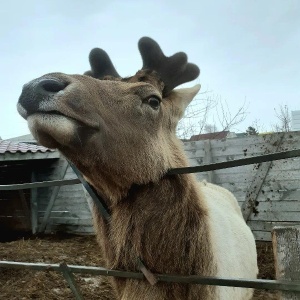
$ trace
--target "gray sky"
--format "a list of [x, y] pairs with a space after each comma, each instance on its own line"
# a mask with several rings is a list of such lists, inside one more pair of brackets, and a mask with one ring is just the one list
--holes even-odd
[[238, 126], [237, 131], [244, 131], [256, 118], [269, 129], [271, 124], [276, 122], [274, 108], [286, 103], [291, 110], [300, 110], [300, 0], [263, 0], [245, 1], [241, 0], [189, 1], [140, 1], [121, 1], [37, 0], [16, 1], [12, 0], [1, 3], [0, 16], [1, 91], [0, 104], [0, 136], [4, 139], [29, 133], [26, 122], [17, 114], [16, 105], [23, 84], [46, 73], [58, 71], [70, 74], [80, 74], [89, 69], [88, 58], [89, 51], [95, 47], [100, 47], [108, 52], [119, 73], [123, 76], [133, 75], [141, 66], [137, 43], [140, 37], [149, 36], [155, 39], [161, 46], [167, 56], [179, 51], [187, 52], [190, 61], [197, 64], [201, 70], [200, 78], [188, 84], [201, 83], [203, 90], [209, 90], [226, 101], [233, 112], [247, 100], [249, 113], [246, 120]]

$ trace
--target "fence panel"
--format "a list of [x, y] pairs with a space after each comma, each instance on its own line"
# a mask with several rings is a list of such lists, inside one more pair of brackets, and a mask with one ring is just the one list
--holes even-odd
[[[241, 166], [229, 169], [225, 169], [212, 171], [213, 174], [206, 172], [196, 174], [198, 180], [207, 180], [222, 186], [232, 192], [236, 197], [241, 207], [244, 208], [244, 216], [247, 217], [249, 226], [251, 227], [257, 240], [272, 241], [271, 232], [272, 226], [283, 224], [287, 225], [294, 224], [300, 224], [300, 216], [299, 212], [300, 202], [300, 157], [288, 159], [259, 164]], [[186, 153], [190, 161], [191, 166], [199, 166], [203, 165], [208, 161], [215, 163], [239, 159], [271, 153], [277, 151], [284, 151], [296, 149], [300, 149], [300, 132], [290, 132], [283, 135], [282, 133], [220, 140], [211, 140], [209, 144], [209, 151], [207, 151], [207, 141], [185, 142], [184, 147]]]

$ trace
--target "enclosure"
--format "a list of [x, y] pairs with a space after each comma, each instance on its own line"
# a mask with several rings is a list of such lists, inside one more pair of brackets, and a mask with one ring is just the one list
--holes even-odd
[[[290, 159], [245, 166], [196, 174], [199, 180], [205, 179], [225, 187], [234, 193], [255, 236], [257, 241], [271, 241], [271, 229], [276, 225], [286, 226], [300, 224], [299, 182], [299, 157]], [[1, 201], [20, 203], [17, 208], [4, 205], [7, 209], [2, 216], [1, 228], [5, 228], [6, 240], [9, 235], [21, 231], [43, 232], [52, 233], [56, 232], [93, 234], [89, 205], [89, 197], [84, 193], [81, 184], [71, 185], [34, 188], [28, 193], [20, 191], [1, 192]], [[97, 248], [94, 237], [78, 237], [61, 235], [35, 239], [25, 239], [1, 245], [0, 260], [8, 260], [32, 262], [60, 263], [64, 261], [72, 264], [101, 266], [101, 258], [97, 254]], [[193, 166], [232, 160], [286, 150], [299, 149], [300, 136], [299, 132], [292, 132], [231, 139], [185, 142], [185, 150]], [[17, 151], [13, 153], [5, 151], [1, 159], [2, 180], [1, 185], [6, 184], [75, 178], [74, 174], [64, 158], [56, 152], [49, 151], [41, 152], [33, 152], [33, 148], [22, 154]], [[29, 288], [25, 290], [24, 299], [41, 298], [45, 295], [45, 299], [72, 299], [72, 295], [61, 280], [58, 284], [59, 288], [54, 288], [51, 284], [55, 276], [48, 272], [44, 275], [40, 272], [35, 275], [27, 271], [19, 273], [15, 271], [1, 270], [4, 280], [1, 293], [12, 299], [18, 299], [14, 293], [26, 282]], [[260, 267], [260, 278], [275, 279], [273, 256], [271, 243], [257, 242]], [[93, 295], [93, 299], [97, 299], [93, 292], [101, 282], [100, 278], [76, 276], [76, 280], [87, 295]], [[256, 299], [272, 299], [277, 294], [270, 292], [256, 292]], [[11, 224], [23, 224], [21, 228], [17, 226], [13, 227], [6, 226], [10, 217], [18, 221]], [[36, 288], [37, 284], [42, 286], [46, 289], [42, 294]], [[16, 283], [15, 289], [10, 289], [13, 277]], [[13, 176], [14, 172], [22, 174], [21, 179], [17, 176]], [[50, 291], [46, 285], [52, 286]], [[20, 274], [20, 281], [16, 280]], [[9, 216], [9, 211], [14, 213]]]

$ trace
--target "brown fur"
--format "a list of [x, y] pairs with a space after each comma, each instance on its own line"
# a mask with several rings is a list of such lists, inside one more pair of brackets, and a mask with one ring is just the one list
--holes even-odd
[[[136, 258], [141, 257], [151, 271], [155, 273], [170, 274], [193, 275], [200, 274], [208, 276], [213, 276], [216, 270], [213, 261], [213, 256], [209, 247], [206, 220], [206, 210], [192, 200], [199, 196], [190, 183], [194, 181], [188, 174], [178, 176], [167, 176], [158, 182], [135, 187], [113, 210], [110, 224], [106, 224], [95, 208], [94, 215], [94, 221], [99, 243], [104, 252], [108, 268], [132, 271], [138, 271]], [[176, 284], [158, 284], [158, 287], [149, 288], [149, 283], [140, 283], [135, 288], [136, 282], [116, 279], [115, 284], [121, 296], [126, 289], [127, 293], [125, 299], [140, 299], [135, 293], [146, 295], [143, 299], [199, 299], [197, 295], [206, 295], [203, 299], [213, 299], [207, 295], [212, 293], [214, 288], [198, 285], [188, 286]]]
[[[95, 79], [85, 76], [74, 75], [70, 76], [56, 73], [43, 76], [69, 83], [62, 93], [54, 96], [50, 105], [55, 110], [66, 116], [64, 121], [62, 116], [47, 117], [47, 111], [40, 111], [28, 118], [31, 131], [40, 143], [49, 147], [56, 147], [79, 168], [86, 178], [107, 200], [107, 204], [112, 213], [111, 221], [107, 224], [94, 208], [94, 223], [102, 254], [105, 258], [107, 268], [134, 271], [138, 271], [136, 258], [141, 257], [148, 268], [155, 273], [214, 276], [217, 271], [211, 249], [207, 220], [207, 212], [193, 175], [165, 175], [169, 168], [188, 166], [180, 143], [175, 135], [176, 126], [184, 111], [180, 94], [175, 92], [163, 99], [159, 110], [155, 111], [143, 101], [153, 95], [162, 98], [163, 86], [157, 78], [150, 76], [149, 83], [132, 80], [127, 82]], [[215, 288], [209, 286], [162, 283], [152, 286], [146, 281], [138, 281], [127, 279], [111, 278], [118, 299], [213, 299]], [[59, 122], [65, 124], [63, 129], [58, 126]]]

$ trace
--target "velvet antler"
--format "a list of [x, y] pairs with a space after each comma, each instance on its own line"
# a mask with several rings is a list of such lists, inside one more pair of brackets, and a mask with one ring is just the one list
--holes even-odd
[[167, 94], [179, 85], [193, 80], [198, 77], [200, 72], [199, 68], [195, 64], [187, 63], [187, 56], [184, 52], [179, 52], [169, 57], [165, 56], [160, 47], [154, 40], [148, 37], [144, 37], [139, 40], [138, 46], [143, 60], [143, 69], [148, 69], [156, 71], [158, 73], [165, 85], [163, 93]]
[[111, 76], [116, 78], [120, 78], [120, 76], [115, 69], [107, 53], [103, 50], [98, 48], [93, 48], [95, 49], [92, 49], [89, 55], [89, 59], [91, 67], [91, 71], [84, 72], [86, 76], [87, 75], [91, 76], [95, 78], [102, 79], [106, 76]]
[[[142, 70], [155, 71], [164, 84], [163, 94], [166, 95], [179, 85], [194, 80], [199, 76], [200, 70], [196, 65], [187, 62], [187, 56], [184, 52], [179, 52], [169, 57], [165, 56], [160, 47], [154, 40], [148, 37], [144, 37], [139, 40], [138, 46], [142, 57], [143, 63]], [[106, 77], [120, 78], [120, 76], [115, 69], [108, 55], [103, 49], [95, 48], [90, 53], [89, 58], [91, 67], [91, 71], [86, 72], [85, 74], [99, 79]], [[130, 81], [135, 80], [135, 76], [125, 79], [123, 81]]]

